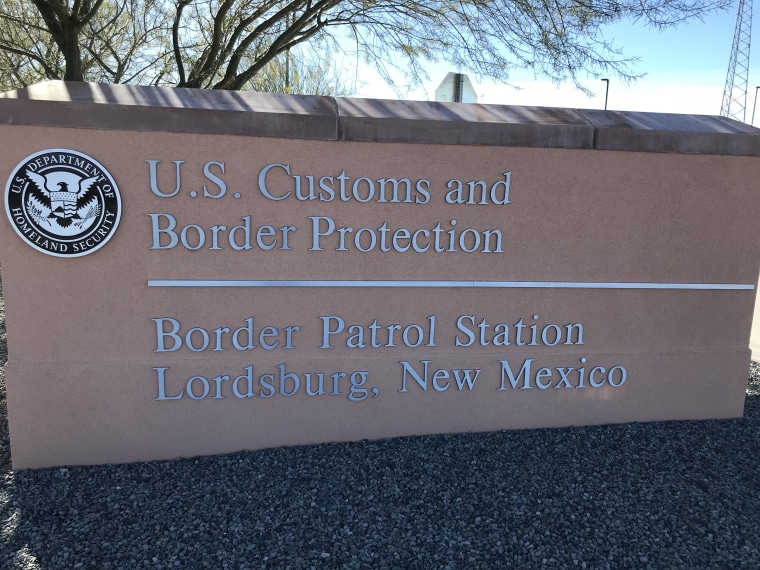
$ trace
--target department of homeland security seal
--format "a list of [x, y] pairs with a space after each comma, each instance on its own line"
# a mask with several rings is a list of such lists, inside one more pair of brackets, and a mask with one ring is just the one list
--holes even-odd
[[120, 195], [115, 181], [105, 168], [94, 159], [80, 152], [64, 149], [48, 149], [29, 156], [17, 165], [6, 185], [5, 200], [6, 213], [15, 231], [27, 244], [46, 254], [59, 257], [78, 257], [94, 252], [103, 246], [113, 235], [119, 223], [121, 211]]

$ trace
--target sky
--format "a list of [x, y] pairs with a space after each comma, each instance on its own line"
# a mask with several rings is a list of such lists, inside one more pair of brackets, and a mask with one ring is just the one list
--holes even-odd
[[[647, 75], [631, 85], [609, 74], [608, 110], [617, 110], [719, 115], [736, 24], [737, 9], [735, 5], [727, 11], [707, 16], [703, 22], [695, 21], [662, 32], [629, 23], [623, 23], [607, 29], [606, 34], [629, 55], [639, 56], [640, 61], [633, 70]], [[591, 98], [570, 84], [556, 85], [525, 72], [513, 74], [513, 86], [497, 85], [489, 81], [470, 77], [480, 103], [582, 108], [604, 108], [605, 82], [594, 78], [582, 82], [593, 94]], [[359, 78], [356, 96], [397, 99], [399, 94], [367, 69]], [[436, 89], [449, 71], [460, 72], [443, 64], [429, 68], [430, 80], [422, 88], [403, 94], [400, 98], [412, 100], [432, 100]], [[756, 88], [760, 83], [760, 45], [755, 55], [751, 53], [746, 118], [747, 123], [751, 122]], [[753, 24], [755, 41], [760, 37]], [[755, 124], [760, 125], [759, 113]]]

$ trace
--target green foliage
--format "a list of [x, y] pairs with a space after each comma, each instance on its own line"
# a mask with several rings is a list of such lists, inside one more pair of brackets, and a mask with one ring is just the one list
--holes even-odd
[[299, 50], [292, 52], [288, 52], [269, 62], [245, 87], [256, 91], [346, 97], [354, 93], [341, 73], [327, 58], [316, 55], [306, 56]]
[[42, 18], [33, 7], [29, 7], [23, 0], [3, 0], [0, 10], [0, 90], [4, 91], [19, 86], [36, 82], [42, 79], [63, 77], [64, 60], [58, 48], [50, 39], [49, 33]]
[[[3, 0], [0, 4], [0, 89], [6, 90], [48, 79], [67, 79], [114, 83], [159, 83], [168, 74], [172, 61], [167, 55], [170, 39], [167, 23], [172, 12], [165, 11], [168, 4], [162, 0], [97, 0], [93, 3], [79, 0]], [[46, 6], [48, 10], [40, 10], [37, 6]]]

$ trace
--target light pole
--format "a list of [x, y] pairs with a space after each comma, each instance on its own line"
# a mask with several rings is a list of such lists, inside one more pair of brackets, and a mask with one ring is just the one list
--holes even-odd
[[751, 126], [754, 126], [754, 121], [756, 105], [757, 101], [758, 89], [760, 89], [760, 86], [756, 86], [755, 97], [753, 106], [753, 110], [751, 122]]
[[609, 89], [609, 79], [605, 78], [604, 78], [600, 80], [606, 83], [605, 100], [604, 110], [607, 110], [607, 106]]

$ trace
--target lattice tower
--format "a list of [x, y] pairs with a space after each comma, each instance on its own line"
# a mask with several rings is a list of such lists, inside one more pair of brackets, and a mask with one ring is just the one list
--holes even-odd
[[748, 83], [752, 20], [752, 0], [739, 0], [736, 26], [728, 69], [720, 115], [745, 122], [746, 118], [746, 107]]

